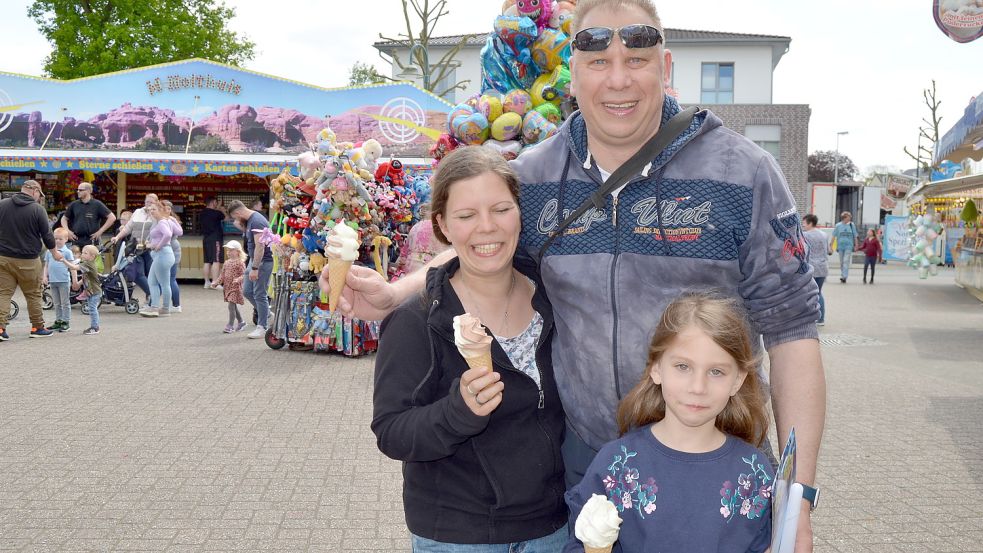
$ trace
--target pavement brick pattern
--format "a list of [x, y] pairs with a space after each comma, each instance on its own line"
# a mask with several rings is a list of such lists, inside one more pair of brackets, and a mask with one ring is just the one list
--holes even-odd
[[[103, 332], [97, 336], [80, 336], [87, 319], [74, 309], [72, 332], [47, 339], [28, 340], [26, 314], [10, 325], [11, 341], [0, 344], [0, 551], [409, 551], [402, 510], [400, 465], [380, 455], [368, 425], [371, 417], [372, 357], [357, 359], [265, 348], [262, 342], [221, 333], [226, 312], [219, 293], [188, 284], [182, 292], [186, 312], [164, 319], [140, 319], [112, 306], [103, 309]], [[814, 516], [817, 553], [983, 551], [983, 518], [978, 507], [983, 490], [983, 305], [953, 285], [951, 271], [923, 282], [903, 268], [879, 269], [877, 285], [827, 284], [828, 316], [823, 335], [869, 338], [823, 348], [830, 394], [828, 425], [819, 470], [824, 502]]]

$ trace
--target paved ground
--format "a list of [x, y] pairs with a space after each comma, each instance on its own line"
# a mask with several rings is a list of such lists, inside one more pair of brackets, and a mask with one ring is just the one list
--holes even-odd
[[[104, 308], [102, 334], [91, 337], [79, 335], [87, 320], [75, 308], [73, 332], [44, 340], [28, 340], [25, 313], [8, 328], [13, 340], [0, 344], [0, 550], [42, 551], [109, 550], [184, 551], [239, 550], [408, 551], [401, 506], [399, 465], [378, 454], [370, 429], [372, 360], [269, 350], [260, 342], [221, 333], [225, 310], [218, 293], [188, 285], [184, 291], [186, 313], [154, 321], [124, 314], [120, 308]], [[983, 551], [983, 517], [978, 506], [983, 480], [983, 305], [953, 285], [951, 272], [920, 282], [904, 267], [881, 268], [876, 285], [830, 283], [827, 287], [829, 313], [823, 335], [830, 394], [828, 423], [820, 470], [825, 502], [815, 516], [817, 552]]]

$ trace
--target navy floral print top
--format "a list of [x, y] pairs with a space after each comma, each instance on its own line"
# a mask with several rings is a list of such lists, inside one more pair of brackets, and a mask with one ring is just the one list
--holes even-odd
[[[647, 425], [605, 445], [594, 459], [583, 480], [565, 495], [570, 511], [571, 529], [585, 502], [595, 493], [606, 496], [616, 507], [623, 522], [613, 553], [697, 551], [727, 553], [763, 552], [769, 547], [771, 539], [771, 496], [774, 479], [773, 469], [764, 452], [731, 435], [719, 449], [704, 453], [686, 453], [671, 449], [659, 442]], [[583, 552], [582, 544], [572, 536], [564, 552]]]

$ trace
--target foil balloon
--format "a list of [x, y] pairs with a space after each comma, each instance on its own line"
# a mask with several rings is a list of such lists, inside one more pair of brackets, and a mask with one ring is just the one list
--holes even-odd
[[550, 78], [550, 74], [543, 74], [538, 77], [529, 90], [533, 106], [539, 106], [547, 101], [543, 98], [543, 89], [548, 83]]
[[547, 83], [543, 88], [541, 94], [544, 100], [558, 104], [558, 105], [569, 98], [570, 76], [569, 68], [565, 65], [561, 65], [556, 67], [550, 75]]
[[496, 17], [493, 27], [495, 33], [501, 40], [506, 45], [516, 54], [523, 50], [527, 50], [532, 46], [538, 35], [538, 30], [534, 21], [527, 17], [516, 17], [503, 15]]
[[552, 0], [516, 0], [516, 7], [519, 14], [526, 17], [530, 18], [540, 29], [545, 27], [549, 22], [552, 11]]
[[523, 117], [532, 107], [532, 100], [529, 94], [525, 90], [517, 89], [513, 89], [506, 94], [503, 106], [504, 111], [518, 114]]
[[480, 58], [482, 70], [483, 90], [493, 89], [503, 93], [515, 88], [523, 88], [523, 83], [513, 75], [513, 71], [510, 67], [510, 62], [516, 58], [508, 46], [504, 45], [499, 37], [492, 33], [488, 37], [480, 53]]
[[508, 112], [499, 117], [492, 123], [491, 130], [491, 137], [500, 141], [508, 141], [517, 138], [522, 132], [523, 119], [521, 115], [513, 112]]
[[564, 64], [568, 64], [571, 54], [570, 39], [564, 32], [549, 28], [544, 28], [536, 39], [532, 47], [532, 59], [542, 73], [550, 73], [557, 67]]
[[576, 3], [565, 0], [560, 0], [553, 8], [550, 18], [549, 27], [559, 30], [568, 35], [570, 34], [574, 14], [576, 7]]
[[489, 122], [494, 122], [503, 112], [503, 95], [494, 90], [486, 91], [479, 99], [477, 105], [477, 111], [481, 113], [487, 118]]
[[451, 134], [455, 134], [455, 128], [454, 121], [460, 116], [467, 116], [475, 113], [475, 109], [472, 107], [462, 103], [455, 106], [448, 115], [448, 129]]
[[523, 139], [526, 144], [536, 144], [558, 133], [558, 127], [550, 122], [540, 113], [536, 111], [529, 111], [523, 119], [523, 125], [522, 129]]
[[490, 127], [487, 119], [480, 113], [474, 113], [467, 116], [460, 116], [454, 120], [455, 136], [461, 143], [468, 145], [478, 145], [487, 140], [490, 132]]
[[463, 104], [468, 105], [476, 111], [478, 110], [478, 105], [481, 94], [473, 94], [464, 101]]
[[547, 120], [555, 125], [559, 125], [561, 122], [563, 117], [560, 108], [556, 105], [550, 102], [546, 102], [534, 108], [534, 111], [538, 112], [546, 118]]
[[483, 144], [484, 147], [488, 147], [493, 149], [509, 160], [516, 158], [522, 149], [522, 144], [517, 140], [502, 141], [494, 139], [490, 139]]

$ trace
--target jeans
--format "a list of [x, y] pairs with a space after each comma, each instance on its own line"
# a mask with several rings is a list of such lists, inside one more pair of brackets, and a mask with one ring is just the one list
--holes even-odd
[[171, 268], [170, 273], [171, 306], [178, 307], [180, 306], [180, 292], [176, 277], [180, 260], [180, 255], [178, 255], [175, 260]]
[[565, 468], [565, 482], [567, 491], [580, 483], [597, 453], [584, 441], [580, 437], [567, 423], [561, 448], [561, 452]]
[[6, 328], [8, 320], [11, 299], [17, 287], [20, 288], [25, 297], [30, 321], [33, 328], [41, 328], [45, 327], [42, 305], [41, 279], [43, 272], [43, 267], [39, 257], [24, 259], [0, 256], [0, 329]]
[[564, 526], [552, 534], [540, 538], [520, 542], [501, 544], [453, 544], [434, 541], [414, 535], [411, 538], [413, 553], [561, 553], [569, 537], [568, 525]]
[[270, 308], [267, 291], [272, 272], [273, 265], [272, 261], [262, 262], [259, 271], [258, 280], [254, 282], [248, 278], [252, 267], [247, 265], [247, 272], [243, 282], [243, 294], [245, 299], [250, 302], [257, 312], [257, 326], [267, 328]]
[[70, 298], [70, 282], [49, 282], [51, 292], [55, 310], [55, 320], [69, 322], [71, 313]]
[[813, 277], [818, 286], [819, 290], [819, 299], [818, 297], [820, 312], [818, 322], [823, 323], [825, 319], [825, 301], [822, 292], [823, 285], [827, 277]]
[[98, 330], [100, 326], [99, 307], [103, 296], [102, 292], [97, 294], [88, 296], [86, 300], [89, 309], [90, 327]]
[[852, 259], [852, 250], [838, 250], [839, 258], [840, 261], [841, 279], [845, 280], [848, 278], [850, 263]]
[[174, 255], [171, 247], [168, 245], [163, 247], [158, 251], [152, 253], [153, 261], [151, 265], [151, 269], [149, 281], [151, 297], [151, 307], [168, 309], [171, 305], [170, 272], [171, 268], [174, 264]]
[[877, 262], [877, 256], [865, 256], [864, 266], [863, 270], [864, 278], [865, 283], [867, 280], [867, 274], [868, 266], [870, 269], [870, 282], [873, 283], [875, 270]]
[[151, 294], [147, 277], [147, 271], [151, 264], [151, 257], [145, 253], [136, 255], [133, 260], [134, 270], [130, 274], [134, 275], [133, 281], [145, 294], [148, 299], [151, 297]]

